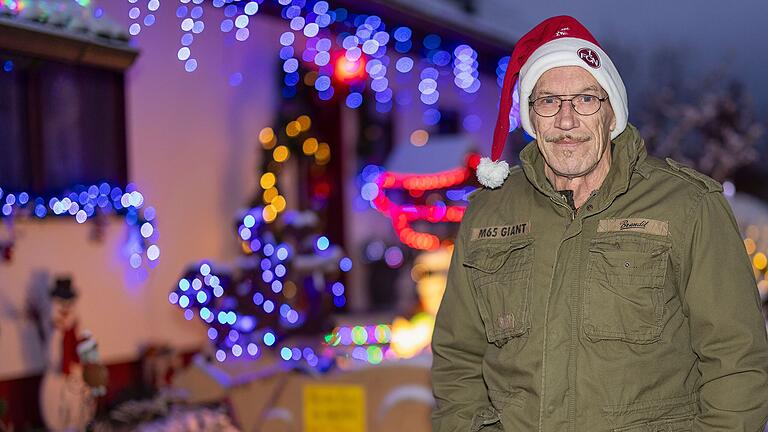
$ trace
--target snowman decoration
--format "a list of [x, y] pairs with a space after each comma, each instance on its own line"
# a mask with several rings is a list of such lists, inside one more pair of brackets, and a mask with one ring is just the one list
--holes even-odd
[[84, 431], [94, 416], [96, 408], [96, 397], [102, 395], [106, 388], [106, 369], [99, 361], [95, 342], [89, 332], [79, 333], [77, 315], [75, 310], [77, 295], [69, 278], [56, 279], [55, 287], [51, 292], [51, 314], [52, 327], [48, 340], [47, 367], [41, 384], [40, 399], [40, 406], [43, 419], [48, 430], [56, 432]]

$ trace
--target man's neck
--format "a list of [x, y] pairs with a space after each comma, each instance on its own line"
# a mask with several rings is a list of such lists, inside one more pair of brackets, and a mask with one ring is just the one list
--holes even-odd
[[576, 208], [580, 208], [589, 198], [592, 192], [600, 188], [606, 177], [610, 169], [610, 154], [607, 154], [592, 171], [583, 176], [571, 178], [559, 175], [552, 170], [546, 163], [544, 164], [545, 174], [556, 191], [569, 190], [573, 192], [573, 201]]

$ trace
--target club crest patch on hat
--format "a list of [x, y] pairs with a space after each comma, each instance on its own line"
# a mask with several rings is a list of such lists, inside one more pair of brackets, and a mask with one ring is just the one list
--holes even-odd
[[589, 48], [582, 48], [577, 51], [577, 54], [581, 60], [582, 60], [586, 63], [591, 67], [597, 69], [599, 68], [601, 63], [600, 58], [596, 52]]

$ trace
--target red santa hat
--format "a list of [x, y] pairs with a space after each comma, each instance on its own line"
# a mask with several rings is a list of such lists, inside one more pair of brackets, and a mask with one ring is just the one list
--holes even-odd
[[558, 16], [547, 19], [535, 27], [518, 41], [510, 58], [502, 86], [500, 107], [494, 132], [491, 157], [482, 157], [477, 169], [477, 176], [480, 183], [489, 188], [501, 187], [509, 172], [509, 167], [506, 161], [500, 160], [510, 127], [509, 115], [513, 100], [512, 94], [515, 83], [518, 82], [520, 106], [520, 122], [524, 130], [531, 136], [535, 136], [529, 113], [529, 97], [540, 76], [545, 72], [553, 68], [565, 66], [577, 66], [589, 71], [607, 93], [616, 118], [616, 126], [611, 132], [611, 140], [619, 135], [626, 127], [628, 115], [627, 99], [625, 87], [621, 78], [613, 63], [588, 30], [574, 18], [569, 16]]

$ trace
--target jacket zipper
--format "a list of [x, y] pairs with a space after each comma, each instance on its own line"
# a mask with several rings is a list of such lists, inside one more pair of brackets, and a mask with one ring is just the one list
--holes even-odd
[[[544, 322], [544, 330], [542, 356], [542, 361], [540, 397], [538, 432], [542, 432], [544, 411], [545, 411], [546, 399], [545, 389], [546, 383], [547, 344], [547, 330], [548, 316], [550, 301], [550, 297], [554, 280], [561, 247], [564, 240], [562, 238], [557, 248], [550, 278], [547, 299], [545, 303]], [[570, 213], [572, 223], [575, 219], [575, 213], [568, 203], [566, 198], [561, 196], [563, 202], [550, 196], [551, 200], [558, 205], [567, 209]]]
[[567, 198], [560, 196], [562, 200], [555, 199], [552, 197], [550, 197], [553, 202], [562, 207], [567, 209], [569, 211], [570, 217], [571, 215], [570, 220], [571, 222], [575, 220], [575, 212], [570, 206], [567, 202]]

